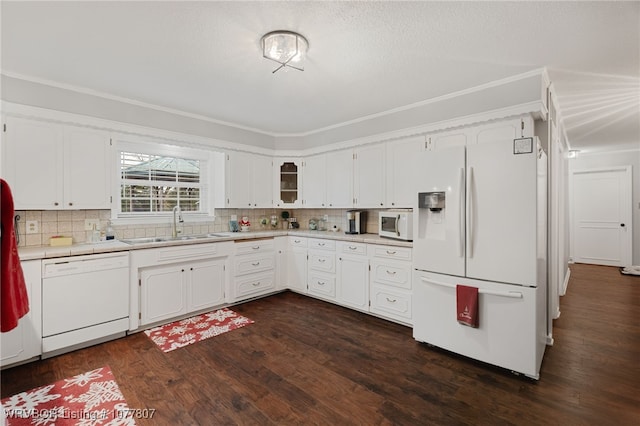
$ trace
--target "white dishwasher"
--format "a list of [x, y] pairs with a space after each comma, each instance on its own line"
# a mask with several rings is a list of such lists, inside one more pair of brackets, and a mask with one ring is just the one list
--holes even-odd
[[117, 337], [124, 336], [128, 327], [129, 303], [129, 252], [47, 259], [42, 261], [42, 346], [43, 357], [55, 355], [62, 352]]

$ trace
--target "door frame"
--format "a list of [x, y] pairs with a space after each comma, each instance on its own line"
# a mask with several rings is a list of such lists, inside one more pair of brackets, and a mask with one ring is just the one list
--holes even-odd
[[574, 203], [574, 180], [576, 175], [580, 174], [610, 172], [624, 172], [625, 179], [627, 188], [624, 195], [626, 199], [624, 211], [625, 215], [624, 222], [629, 236], [626, 250], [622, 253], [621, 260], [623, 266], [632, 264], [633, 254], [633, 192], [632, 169], [631, 165], [616, 166], [581, 169], [572, 170], [570, 176], [570, 186], [569, 190], [570, 198], [569, 202], [570, 214], [570, 260], [575, 262], [575, 222], [574, 218], [575, 210]]

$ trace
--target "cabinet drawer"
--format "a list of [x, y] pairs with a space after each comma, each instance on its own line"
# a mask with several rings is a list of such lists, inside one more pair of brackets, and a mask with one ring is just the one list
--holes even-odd
[[408, 247], [389, 246], [377, 245], [369, 245], [369, 255], [373, 257], [379, 257], [389, 259], [393, 259], [410, 261], [412, 258], [412, 249]]
[[289, 236], [289, 245], [293, 247], [302, 247], [306, 248], [308, 244], [307, 238], [301, 237], [299, 237]]
[[308, 241], [308, 247], [312, 249], [329, 250], [335, 250], [336, 244], [337, 243], [333, 240], [316, 239], [310, 238]]
[[366, 244], [362, 243], [344, 242], [340, 242], [337, 249], [338, 253], [343, 254], [353, 254], [365, 256], [367, 255], [367, 248]]
[[234, 272], [235, 276], [270, 270], [273, 270], [275, 266], [275, 254], [271, 253], [271, 254], [268, 253], [263, 255], [249, 256], [242, 256], [236, 257], [234, 264], [235, 266]]
[[374, 260], [371, 263], [371, 278], [373, 282], [384, 284], [406, 289], [411, 289], [411, 281], [412, 273], [410, 265], [408, 262], [397, 263], [385, 262], [381, 262]]
[[272, 238], [270, 239], [261, 239], [238, 242], [235, 243], [235, 254], [239, 255], [257, 253], [262, 253], [268, 251], [275, 251], [275, 242]]
[[308, 256], [308, 268], [312, 270], [320, 271], [330, 273], [335, 273], [335, 254], [318, 251], [309, 251]]
[[336, 292], [335, 277], [326, 274], [318, 273], [314, 271], [310, 271], [308, 278], [308, 292], [314, 294], [324, 297], [331, 298], [335, 298]]
[[374, 285], [371, 288], [371, 302], [370, 311], [386, 317], [392, 318], [406, 323], [411, 322], [412, 316], [411, 306], [412, 306], [411, 294], [410, 292], [384, 286]]
[[235, 281], [235, 299], [238, 300], [258, 295], [275, 289], [275, 275], [271, 271], [266, 273], [259, 273], [244, 277]]

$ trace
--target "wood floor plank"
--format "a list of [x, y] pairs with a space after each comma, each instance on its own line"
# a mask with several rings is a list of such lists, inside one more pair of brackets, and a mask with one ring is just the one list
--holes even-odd
[[154, 419], [137, 419], [139, 425], [186, 425], [239, 424], [272, 425], [333, 424], [402, 425], [427, 424], [441, 425], [550, 424], [585, 425], [604, 424], [633, 425], [640, 419], [640, 278], [621, 275], [616, 268], [574, 264], [567, 294], [561, 298], [561, 317], [554, 322], [554, 346], [547, 348], [539, 382], [414, 341], [410, 328], [298, 294], [288, 292], [231, 307], [235, 311], [254, 320], [255, 324], [164, 354], [142, 333], [49, 359], [10, 368], [1, 372], [1, 396], [5, 397], [109, 364], [130, 408], [156, 408]]

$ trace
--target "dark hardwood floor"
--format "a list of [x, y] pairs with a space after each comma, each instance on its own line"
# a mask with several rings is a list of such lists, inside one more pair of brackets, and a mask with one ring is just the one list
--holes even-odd
[[46, 360], [4, 370], [1, 374], [2, 398], [109, 364], [130, 408], [156, 408], [154, 419], [136, 421], [141, 425], [286, 424], [434, 424], [488, 424], [625, 425], [640, 424], [640, 277], [623, 276], [616, 268], [574, 264], [567, 295], [561, 298], [561, 315], [554, 327], [555, 346], [547, 348], [539, 382], [413, 341], [410, 328], [289, 292], [232, 307], [236, 311], [255, 320], [255, 324], [164, 354], [142, 333]]

